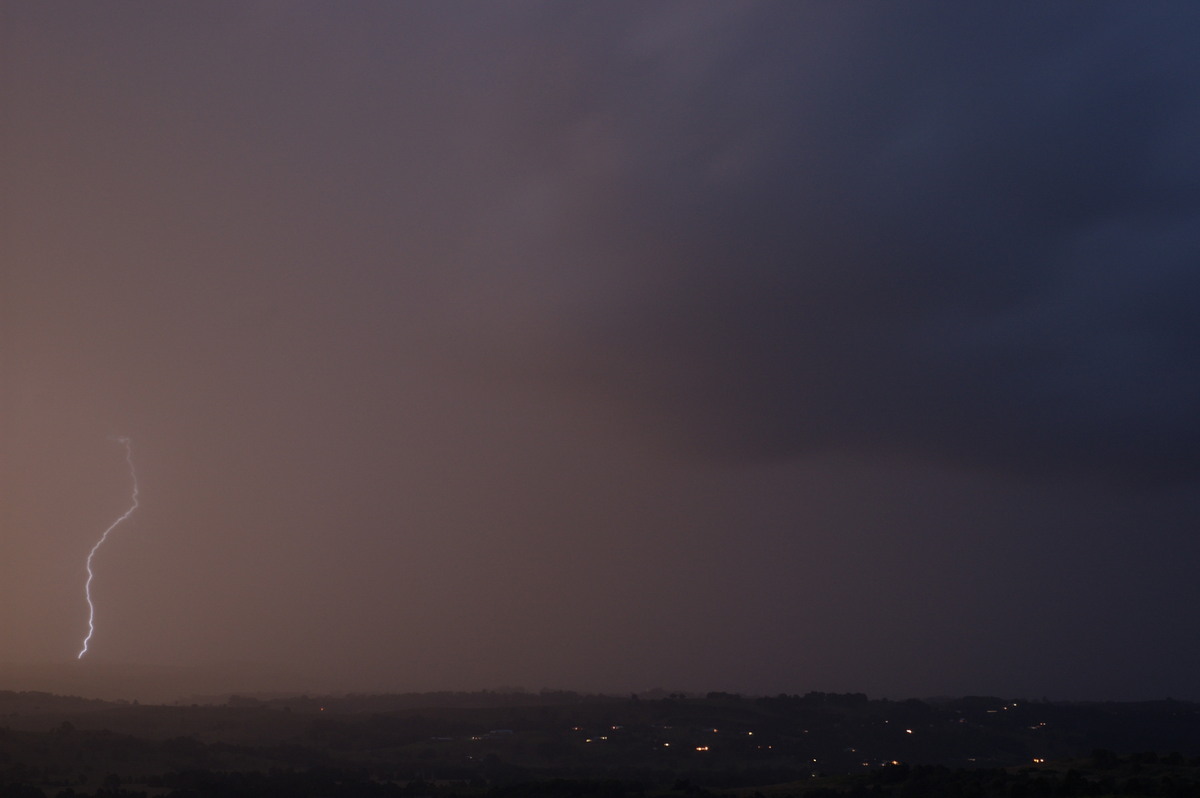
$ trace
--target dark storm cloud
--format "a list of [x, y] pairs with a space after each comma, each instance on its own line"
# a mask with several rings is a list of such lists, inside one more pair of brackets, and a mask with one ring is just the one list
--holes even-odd
[[1189, 472], [1200, 464], [1200, 371], [1187, 351], [1200, 334], [1197, 318], [1200, 187], [1189, 137], [1200, 67], [1189, 41], [1200, 20], [1187, 6], [1080, 5], [893, 8], [834, 14], [825, 6], [787, 4], [692, 19], [642, 13], [602, 41], [571, 42], [589, 77], [572, 86], [591, 101], [586, 115], [557, 128], [562, 203], [553, 207], [562, 249], [548, 254], [566, 271], [583, 261], [620, 276], [599, 307], [574, 319], [558, 372], [606, 394], [644, 424], [684, 444], [740, 456], [783, 456], [826, 448], [881, 449], [955, 458], [1022, 471]]
[[128, 505], [127, 472], [107, 434], [132, 436], [145, 502], [104, 550], [96, 657], [187, 664], [248, 659], [319, 675], [340, 688], [460, 689], [510, 683], [592, 689], [864, 690], [895, 695], [998, 692], [1095, 697], [1192, 695], [1200, 651], [1178, 628], [1180, 608], [1196, 606], [1197, 327], [1199, 18], [1193, 5], [916, 3], [128, 3], [90, 6], [0, 1], [4, 261], [0, 277], [0, 578], [15, 598], [0, 604], [0, 649], [15, 658], [74, 661], [84, 617], [78, 579], [96, 531]]
[[[192, 19], [202, 32], [185, 40], [170, 14], [115, 31], [123, 55], [100, 62], [117, 75], [85, 95], [101, 116], [81, 146], [66, 122], [57, 129], [99, 164], [86, 187], [120, 183], [139, 214], [91, 220], [103, 240], [140, 228], [143, 250], [174, 265], [169, 282], [180, 298], [230, 296], [219, 322], [242, 328], [265, 359], [290, 331], [326, 325], [334, 339], [378, 358], [355, 375], [365, 393], [391, 382], [388, 365], [400, 350], [453, 344], [470, 368], [526, 369], [567, 385], [678, 447], [723, 456], [776, 458], [832, 449], [900, 451], [1026, 471], [1189, 472], [1198, 464], [1200, 379], [1186, 352], [1197, 335], [1195, 258], [1198, 247], [1195, 87], [1200, 71], [1188, 37], [1199, 23], [1190, 7], [1161, 5], [1152, 13], [1119, 5], [834, 7], [812, 4], [569, 6], [531, 4], [464, 14], [431, 6], [360, 5], [295, 13], [265, 5]], [[253, 215], [215, 199], [224, 195], [254, 204]]]

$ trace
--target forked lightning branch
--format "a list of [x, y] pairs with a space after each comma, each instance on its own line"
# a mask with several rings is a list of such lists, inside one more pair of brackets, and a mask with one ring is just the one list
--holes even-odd
[[131, 441], [130, 437], [121, 437], [116, 440], [125, 447], [125, 458], [128, 465], [132, 483], [131, 506], [106, 529], [89, 552], [86, 562], [87, 577], [85, 584], [85, 595], [88, 607], [88, 631], [82, 642], [82, 647], [76, 658], [81, 659], [88, 651], [88, 645], [95, 631], [95, 608], [91, 593], [91, 586], [94, 578], [93, 565], [93, 560], [97, 552], [106, 541], [111, 533], [122, 523], [129, 518], [139, 505], [138, 496], [138, 483], [136, 471], [133, 462]]

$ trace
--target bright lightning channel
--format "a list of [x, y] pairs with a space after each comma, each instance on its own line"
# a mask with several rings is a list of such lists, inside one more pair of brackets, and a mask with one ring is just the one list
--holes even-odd
[[88, 651], [88, 644], [94, 633], [94, 626], [95, 610], [90, 590], [94, 575], [92, 567], [92, 561], [97, 551], [105, 542], [112, 531], [129, 517], [139, 507], [138, 494], [138, 483], [136, 471], [133, 463], [131, 439], [123, 436], [116, 439], [125, 447], [125, 458], [128, 465], [132, 482], [132, 499], [130, 507], [106, 529], [90, 551], [86, 561], [87, 578], [85, 584], [85, 595], [89, 609], [88, 624], [88, 631], [82, 643], [82, 648], [76, 658], [81, 659]]

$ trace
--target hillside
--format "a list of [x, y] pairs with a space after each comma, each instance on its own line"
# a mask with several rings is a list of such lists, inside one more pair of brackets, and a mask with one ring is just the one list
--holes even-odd
[[765, 790], [854, 789], [865, 784], [896, 785], [918, 779], [987, 779], [1007, 785], [1011, 779], [1059, 784], [1070, 770], [1080, 777], [1082, 761], [1132, 779], [1131, 767], [1159, 767], [1159, 777], [1187, 784], [1200, 760], [1200, 705], [1176, 701], [1133, 703], [1061, 703], [981, 697], [919, 701], [871, 700], [861, 694], [811, 694], [753, 698], [721, 693], [618, 698], [557, 691], [538, 693], [457, 693], [267, 698], [229, 696], [222, 704], [138, 705], [23, 692], [0, 692], [0, 780], [8, 789], [33, 788], [54, 796], [68, 789], [83, 795], [122, 783], [163, 795], [191, 783], [195, 795], [197, 774], [298, 774], [321, 768], [383, 788], [417, 782], [435, 784], [444, 795], [475, 794], [523, 785], [574, 782], [644, 789]]

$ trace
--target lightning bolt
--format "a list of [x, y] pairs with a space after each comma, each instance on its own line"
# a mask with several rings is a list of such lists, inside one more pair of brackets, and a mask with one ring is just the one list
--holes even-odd
[[128, 465], [132, 482], [132, 497], [131, 506], [107, 528], [89, 552], [86, 562], [87, 578], [85, 584], [85, 595], [89, 610], [88, 621], [88, 631], [82, 643], [82, 648], [76, 658], [81, 659], [88, 651], [88, 644], [94, 633], [94, 627], [95, 609], [91, 594], [91, 586], [94, 576], [92, 565], [93, 559], [97, 552], [107, 539], [110, 533], [130, 516], [139, 507], [138, 494], [138, 483], [136, 471], [133, 463], [131, 439], [127, 437], [120, 437], [116, 440], [125, 447], [125, 458]]

